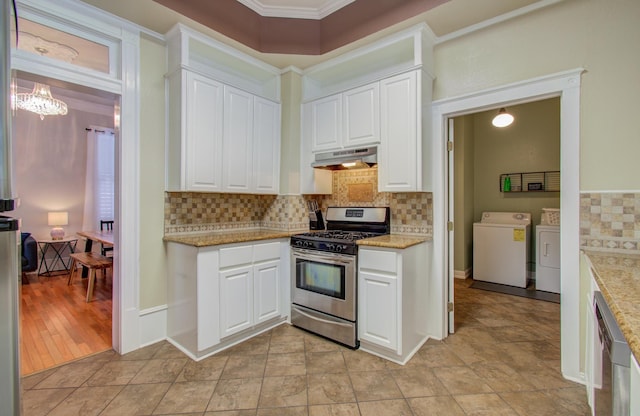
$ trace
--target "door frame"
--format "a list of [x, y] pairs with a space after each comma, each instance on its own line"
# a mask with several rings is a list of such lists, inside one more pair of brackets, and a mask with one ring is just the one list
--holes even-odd
[[116, 156], [115, 201], [116, 223], [114, 227], [114, 240], [116, 248], [114, 255], [112, 321], [112, 344], [115, 351], [122, 354], [138, 349], [141, 343], [139, 304], [139, 242], [140, 238], [139, 223], [139, 175], [140, 119], [139, 96], [140, 29], [133, 25], [86, 4], [60, 0], [19, 0], [17, 4], [19, 16], [41, 24], [59, 29], [71, 34], [82, 37], [90, 33], [94, 41], [99, 41], [106, 45], [114, 46], [109, 55], [112, 65], [109, 75], [13, 48], [11, 52], [11, 68], [23, 72], [89, 87], [95, 90], [108, 92], [120, 97], [119, 102], [115, 103], [114, 126], [116, 137]]
[[514, 105], [559, 96], [561, 128], [560, 137], [561, 194], [560, 198], [562, 231], [561, 252], [562, 259], [561, 272], [561, 365], [563, 376], [568, 379], [584, 383], [584, 375], [581, 371], [581, 351], [580, 330], [582, 323], [580, 315], [579, 276], [579, 209], [580, 115], [580, 91], [582, 68], [566, 71], [489, 89], [462, 96], [437, 100], [432, 103], [433, 152], [432, 165], [435, 180], [433, 186], [433, 226], [434, 260], [433, 271], [436, 281], [440, 275], [442, 280], [435, 282], [438, 294], [433, 299], [441, 313], [441, 325], [434, 337], [445, 338], [448, 332], [449, 320], [448, 308], [449, 290], [453, 283], [453, 271], [448, 260], [450, 239], [454, 236], [447, 229], [449, 206], [453, 203], [448, 198], [447, 190], [449, 173], [447, 145], [448, 137], [448, 119], [497, 107]]

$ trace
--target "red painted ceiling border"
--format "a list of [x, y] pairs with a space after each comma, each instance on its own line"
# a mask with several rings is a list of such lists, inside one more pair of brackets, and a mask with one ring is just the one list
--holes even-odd
[[449, 0], [356, 0], [321, 20], [264, 17], [235, 0], [153, 0], [255, 50], [266, 53], [279, 53], [309, 55], [320, 55], [340, 47], [438, 6]]

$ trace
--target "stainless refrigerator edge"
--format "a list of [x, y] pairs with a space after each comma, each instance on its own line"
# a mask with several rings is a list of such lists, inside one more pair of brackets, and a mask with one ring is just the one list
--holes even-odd
[[11, 72], [10, 58], [11, 48], [10, 31], [14, 4], [12, 0], [0, 0], [2, 7], [0, 11], [0, 30], [1, 34], [0, 55], [0, 130], [0, 415], [20, 415], [19, 306], [20, 268], [20, 240], [19, 220], [4, 214], [15, 209], [15, 196], [13, 192], [11, 132], [11, 118], [10, 95]]

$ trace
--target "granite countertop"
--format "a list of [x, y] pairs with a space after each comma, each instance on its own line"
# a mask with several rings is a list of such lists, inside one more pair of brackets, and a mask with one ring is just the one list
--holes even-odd
[[204, 233], [182, 234], [168, 234], [163, 237], [163, 241], [168, 242], [174, 242], [197, 247], [213, 246], [218, 245], [247, 242], [272, 239], [287, 238], [299, 232], [294, 232], [275, 230], [267, 230], [261, 229], [259, 230], [225, 231]]
[[392, 234], [358, 240], [356, 243], [360, 246], [370, 246], [399, 249], [404, 249], [430, 240], [429, 238], [425, 237], [412, 236]]
[[640, 255], [616, 254], [584, 250], [591, 262], [594, 277], [622, 332], [625, 337], [636, 360], [640, 362]]

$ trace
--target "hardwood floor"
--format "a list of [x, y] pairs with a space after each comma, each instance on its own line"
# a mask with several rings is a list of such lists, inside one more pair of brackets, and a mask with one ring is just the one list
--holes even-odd
[[68, 274], [57, 274], [50, 277], [29, 274], [21, 286], [20, 323], [20, 347], [21, 375], [27, 375], [96, 353], [111, 349], [112, 289], [111, 271], [105, 279], [102, 273], [97, 274], [93, 302], [85, 303], [87, 279], [76, 278], [72, 286], [67, 285]]

